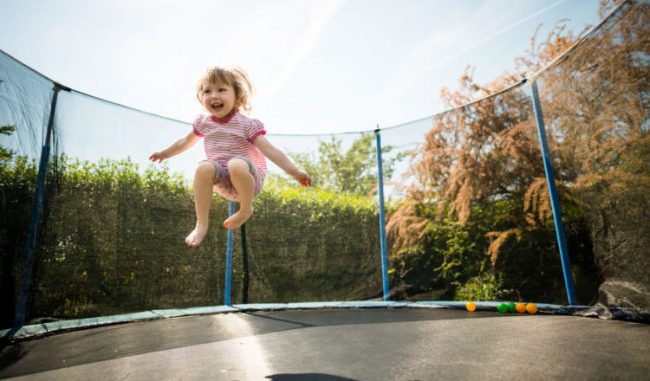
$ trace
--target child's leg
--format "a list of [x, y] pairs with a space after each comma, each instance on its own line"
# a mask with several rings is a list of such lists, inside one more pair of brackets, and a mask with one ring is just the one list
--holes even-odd
[[204, 240], [209, 224], [209, 213], [211, 204], [213, 185], [216, 170], [214, 164], [205, 160], [199, 164], [196, 171], [194, 181], [194, 190], [195, 208], [197, 220], [195, 229], [185, 238], [186, 243], [192, 247], [198, 246]]
[[234, 158], [229, 161], [228, 166], [231, 181], [236, 191], [240, 205], [239, 210], [234, 214], [224, 221], [224, 226], [229, 229], [234, 229], [242, 225], [249, 219], [253, 212], [252, 202], [254, 197], [255, 183], [254, 178], [250, 170], [249, 163], [244, 160], [238, 158]]

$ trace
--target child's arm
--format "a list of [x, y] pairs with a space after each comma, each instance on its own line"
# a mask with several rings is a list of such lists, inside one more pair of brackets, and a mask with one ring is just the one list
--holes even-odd
[[311, 178], [309, 174], [295, 166], [295, 164], [279, 149], [272, 145], [270, 141], [264, 135], [260, 135], [255, 138], [254, 143], [266, 157], [298, 181], [303, 186], [311, 186]]
[[156, 162], [161, 162], [166, 159], [170, 158], [178, 154], [183, 152], [192, 146], [201, 139], [193, 131], [186, 136], [180, 139], [164, 150], [155, 152], [150, 156], [149, 160]]

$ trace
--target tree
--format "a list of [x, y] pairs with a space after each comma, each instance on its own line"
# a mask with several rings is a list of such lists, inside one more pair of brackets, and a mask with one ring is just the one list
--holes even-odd
[[[376, 150], [374, 146], [374, 136], [370, 134], [365, 134], [353, 141], [351, 146], [345, 151], [342, 147], [343, 140], [334, 136], [328, 141], [319, 141], [318, 155], [307, 153], [294, 153], [290, 154], [298, 166], [303, 167], [312, 177], [314, 185], [336, 191], [365, 196], [376, 194], [377, 190], [377, 171]], [[403, 158], [406, 154], [398, 154], [397, 156], [383, 161], [384, 179], [390, 179], [394, 171], [395, 163]], [[381, 148], [384, 155], [392, 151], [392, 146], [385, 146]]]
[[[33, 186], [35, 175], [35, 165], [24, 157], [16, 157], [15, 152], [0, 145], [0, 217], [0, 268], [0, 296], [5, 303], [5, 307], [0, 314], [0, 326], [7, 327], [13, 325], [15, 300], [15, 286], [21, 257], [26, 239], [26, 224], [29, 218], [33, 193]], [[0, 126], [0, 135], [12, 135], [15, 131], [15, 127], [10, 125]]]
[[[2, 146], [0, 146], [0, 161], [4, 162], [8, 161], [13, 157], [14, 153], [13, 151]], [[3, 135], [11, 135], [15, 130], [15, 126], [7, 125], [3, 126], [0, 126], [0, 134]]]
[[[646, 270], [650, 265], [650, 227], [647, 222], [650, 218], [650, 134], [650, 31], [647, 26], [650, 22], [650, 3], [632, 1], [624, 3], [558, 67], [563, 70], [548, 70], [542, 79], [547, 84], [542, 90], [543, 107], [550, 123], [549, 136], [553, 139], [559, 170], [559, 178], [571, 197], [575, 199], [588, 222], [595, 259], [602, 279], [599, 289], [599, 302], [607, 306], [625, 306], [650, 311], [650, 273]], [[612, 8], [612, 1], [602, 1], [601, 14]]]

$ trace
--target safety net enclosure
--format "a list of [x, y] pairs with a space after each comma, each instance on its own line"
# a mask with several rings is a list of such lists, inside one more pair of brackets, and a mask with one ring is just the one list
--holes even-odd
[[[269, 130], [269, 138], [315, 176], [314, 189], [300, 189], [274, 168], [252, 218], [235, 237], [231, 271], [226, 271], [226, 231], [219, 222], [228, 214], [228, 203], [215, 196], [212, 206], [213, 221], [205, 242], [198, 249], [188, 250], [183, 240], [195, 223], [190, 179], [203, 154], [200, 144], [160, 166], [150, 165], [148, 156], [191, 130], [190, 124], [129, 108], [68, 88], [42, 75], [0, 51], [1, 201], [0, 237], [2, 301], [1, 328], [7, 330], [45, 321], [78, 319], [159, 310], [238, 304], [384, 300], [533, 301], [551, 305], [592, 306], [582, 313], [645, 320], [650, 306], [648, 192], [650, 183], [649, 92], [650, 59], [649, 2], [628, 0], [620, 5], [597, 27], [571, 45], [559, 35], [547, 45], [569, 50], [553, 61], [542, 53], [525, 78], [510, 78], [506, 89], [467, 104], [462, 97], [448, 96], [451, 110], [412, 122], [345, 134], [319, 135], [278, 135]], [[380, 190], [385, 191], [388, 262], [382, 263], [381, 207], [377, 201]], [[383, 158], [382, 182], [374, 159], [378, 141]]]
[[[624, 2], [596, 27], [580, 38], [552, 33], [519, 62], [523, 68], [516, 74], [503, 76], [486, 86], [475, 84], [469, 76], [461, 78], [461, 90], [446, 95], [452, 110], [434, 116], [428, 127], [424, 119], [382, 131], [385, 142], [418, 128], [423, 132], [410, 173], [410, 190], [387, 224], [396, 245], [391, 253], [405, 289], [428, 298], [480, 299], [485, 293], [504, 299], [543, 300], [560, 304], [571, 300], [594, 307], [584, 313], [610, 317], [626, 313], [611, 307], [630, 307], [629, 314], [647, 314], [650, 298], [648, 263], [648, 189], [650, 174], [648, 153], [650, 52], [648, 23], [650, 15], [648, 2]], [[479, 101], [470, 101], [468, 95], [485, 94]], [[551, 184], [555, 188], [556, 202], [548, 195]], [[512, 86], [497, 92], [492, 91], [514, 82]], [[540, 148], [543, 135], [546, 147]], [[564, 51], [559, 57], [553, 52]]]

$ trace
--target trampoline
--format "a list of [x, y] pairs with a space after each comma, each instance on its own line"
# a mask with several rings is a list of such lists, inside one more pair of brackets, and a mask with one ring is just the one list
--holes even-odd
[[232, 306], [220, 313], [157, 319], [76, 330], [19, 342], [3, 348], [0, 377], [21, 380], [155, 380], [166, 379], [199, 380], [415, 380], [496, 379], [518, 378], [535, 380], [550, 379], [593, 380], [605, 379], [634, 380], [643, 379], [650, 371], [650, 326], [631, 322], [556, 315], [559, 311], [565, 313], [559, 306], [541, 306], [538, 315], [499, 314], [489, 305], [479, 305], [479, 310], [472, 313], [441, 303], [425, 303], [347, 302], [349, 303]]
[[[190, 124], [126, 107], [60, 85], [0, 50], [0, 212], [0, 282], [2, 286], [0, 378], [20, 380], [412, 380], [500, 379], [639, 380], [650, 374], [650, 294], [648, 210], [648, 106], [648, 1], [622, 1], [602, 22], [541, 71], [497, 93], [423, 119], [380, 129], [325, 136], [338, 152], [360, 143], [378, 162], [369, 177], [378, 200], [332, 191], [286, 189], [282, 184], [258, 197], [255, 214], [240, 231], [241, 243], [216, 222], [199, 249], [189, 251], [181, 240], [195, 221], [191, 193], [181, 175], [204, 157], [197, 150], [161, 169], [146, 167], [148, 154], [188, 129]], [[475, 153], [469, 168], [498, 163], [493, 175], [465, 181], [484, 181], [482, 220], [469, 228], [453, 218], [417, 235], [419, 241], [390, 256], [385, 225], [383, 170], [405, 157], [424, 160], [416, 149], [433, 142], [452, 153], [469, 135], [453, 140], [456, 132], [474, 129], [488, 139], [443, 164], [443, 171]], [[279, 147], [301, 147], [317, 153], [322, 136], [278, 135], [272, 138]], [[537, 314], [499, 312], [495, 300], [539, 301]], [[556, 181], [567, 189], [582, 181], [585, 191], [565, 206], [566, 238]], [[432, 192], [402, 220], [422, 228], [417, 209], [441, 193]], [[214, 199], [214, 213], [232, 213], [235, 205]], [[596, 139], [609, 150], [592, 161], [595, 149], [585, 148]], [[510, 156], [507, 136], [526, 143]], [[475, 312], [466, 311], [466, 302], [443, 299], [477, 300]], [[501, 256], [489, 240], [512, 250]], [[516, 179], [503, 188], [495, 177]], [[589, 159], [583, 167], [573, 161], [581, 154]], [[435, 213], [424, 209], [425, 223]], [[420, 181], [413, 174], [404, 184]]]

